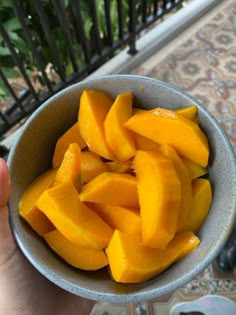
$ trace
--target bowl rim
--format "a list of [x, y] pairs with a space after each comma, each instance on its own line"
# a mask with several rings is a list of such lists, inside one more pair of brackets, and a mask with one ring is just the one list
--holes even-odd
[[[211, 249], [210, 249], [201, 265], [197, 266], [186, 275], [179, 278], [173, 283], [168, 283], [158, 288], [150, 289], [146, 292], [140, 292], [136, 291], [131, 293], [109, 293], [90, 290], [70, 283], [68, 288], [68, 283], [66, 280], [62, 279], [49, 268], [41, 265], [41, 263], [31, 257], [30, 253], [22, 242], [21, 238], [15, 228], [12, 213], [15, 211], [9, 207], [9, 212], [10, 224], [13, 235], [18, 245], [23, 253], [34, 267], [44, 276], [58, 286], [70, 292], [89, 299], [100, 301], [104, 301], [118, 303], [126, 303], [152, 299], [158, 296], [162, 296], [179, 288], [193, 279], [203, 271], [214, 259], [223, 247], [227, 240], [226, 236], [220, 235], [215, 246]], [[67, 87], [56, 93], [49, 98], [38, 108], [32, 113], [24, 124], [17, 140], [13, 145], [7, 161], [7, 163], [11, 174], [11, 164], [13, 163], [15, 151], [21, 141], [21, 139], [33, 120], [37, 118], [38, 114], [48, 106], [55, 100], [75, 89], [78, 87], [83, 88], [87, 83], [94, 84], [102, 80], [118, 79], [117, 78], [132, 80], [140, 80], [140, 79], [148, 81], [168, 88], [183, 96], [198, 106], [198, 107], [209, 119], [223, 138], [226, 147], [232, 161], [233, 171], [235, 184], [236, 186], [236, 156], [228, 137], [216, 119], [207, 109], [203, 104], [175, 85], [153, 78], [144, 76], [125, 74], [113, 74], [91, 79], [86, 79]], [[234, 210], [232, 215], [232, 219], [228, 227], [228, 237], [233, 228], [236, 215], [236, 211]], [[236, 194], [234, 194], [232, 202], [232, 210], [236, 208]], [[9, 205], [10, 203], [11, 197], [9, 200]]]

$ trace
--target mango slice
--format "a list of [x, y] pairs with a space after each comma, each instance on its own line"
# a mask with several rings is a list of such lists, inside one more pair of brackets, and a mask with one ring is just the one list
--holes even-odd
[[99, 156], [93, 152], [87, 151], [82, 151], [80, 157], [81, 155], [81, 167], [82, 179], [83, 183], [86, 183], [92, 180], [92, 179], [98, 175], [103, 172], [109, 171], [109, 168], [106, 163], [104, 163], [100, 157], [101, 156]]
[[192, 180], [207, 174], [208, 173], [208, 169], [201, 166], [197, 164], [190, 160], [183, 157], [181, 157], [182, 161], [187, 169], [189, 173], [190, 177]]
[[141, 220], [139, 212], [139, 210], [131, 208], [126, 207], [116, 206], [105, 204], [99, 204], [91, 203], [87, 205], [94, 211], [110, 226], [114, 229], [117, 229], [125, 233], [133, 235], [141, 235]]
[[132, 163], [129, 161], [125, 162], [113, 161], [109, 161], [105, 163], [108, 168], [110, 172], [117, 173], [125, 173], [132, 174]]
[[198, 108], [195, 104], [194, 106], [186, 107], [179, 109], [175, 110], [176, 113], [182, 115], [182, 116], [195, 122], [198, 123], [198, 118], [197, 116], [198, 112]]
[[37, 233], [42, 236], [44, 234], [55, 229], [55, 228], [49, 219], [37, 208], [36, 203], [38, 199], [44, 191], [46, 189], [50, 187], [53, 183], [54, 179], [56, 175], [57, 169], [49, 169], [36, 178], [26, 189], [23, 194], [20, 201], [19, 206], [19, 213], [22, 218], [24, 218]]
[[103, 203], [128, 207], [135, 208], [139, 208], [139, 204], [137, 190], [137, 182], [135, 177], [131, 175], [127, 174], [119, 174], [108, 172], [104, 172], [96, 177], [88, 183], [82, 187], [80, 194], [80, 200], [82, 201], [99, 203]]
[[161, 249], [151, 248], [140, 243], [138, 239], [117, 230], [116, 229], [106, 251], [112, 276], [115, 281], [123, 283], [137, 283], [151, 279], [159, 274], [177, 260], [193, 250], [198, 246], [199, 240], [193, 233], [189, 232], [179, 234], [169, 243], [165, 249]]
[[134, 136], [131, 131], [124, 127], [124, 123], [132, 116], [132, 105], [133, 93], [124, 93], [118, 95], [115, 100], [108, 113], [104, 122], [105, 134], [106, 140], [108, 145], [116, 158], [120, 161], [126, 161], [132, 157], [135, 153], [135, 149]]
[[183, 226], [191, 208], [193, 202], [192, 189], [192, 185], [190, 176], [187, 169], [186, 168], [181, 159], [173, 148], [167, 145], [162, 145], [164, 146], [161, 146], [160, 150], [164, 155], [172, 160], [174, 166], [181, 184], [181, 201], [179, 210], [179, 214], [177, 223], [177, 227], [176, 229], [177, 231], [181, 230]]
[[149, 139], [145, 137], [138, 134], [136, 134], [134, 135], [135, 141], [136, 150], [140, 150], [149, 151], [158, 150], [160, 146], [160, 145], [152, 140]]
[[60, 232], [70, 241], [80, 247], [99, 249], [107, 247], [113, 231], [98, 215], [88, 208], [85, 204], [80, 201], [78, 193], [74, 187], [70, 182], [69, 182], [52, 187], [44, 191], [44, 192], [38, 200], [36, 205], [49, 219]]
[[66, 131], [57, 141], [54, 152], [53, 158], [52, 165], [54, 168], [59, 166], [61, 163], [63, 159], [65, 153], [71, 143], [77, 143], [79, 146], [81, 150], [86, 147], [86, 143], [82, 137], [80, 133], [79, 125], [77, 121], [73, 126]]
[[[196, 105], [192, 105], [194, 106], [186, 107], [179, 109], [174, 110], [174, 112], [181, 115], [186, 118], [198, 123], [199, 121], [197, 116], [198, 112], [198, 107]], [[133, 108], [133, 115], [140, 113], [143, 113], [149, 111], [147, 110], [146, 110], [138, 108]], [[158, 107], [155, 108], [158, 109]]]
[[81, 161], [80, 156], [81, 152], [79, 147], [77, 143], [72, 143], [67, 150], [60, 166], [58, 169], [53, 185], [56, 185], [68, 182], [71, 182], [78, 191], [80, 190], [82, 186], [81, 169]]
[[166, 157], [159, 152], [149, 151], [137, 151], [134, 160], [134, 166], [136, 171], [138, 187], [138, 193], [141, 213], [142, 231], [142, 240], [145, 245], [156, 248], [164, 248], [175, 235], [181, 200], [181, 184], [174, 166], [172, 160]]
[[102, 268], [108, 264], [108, 260], [103, 250], [90, 249], [86, 248], [82, 248], [75, 245], [69, 241], [57, 230], [54, 230], [50, 232], [43, 235], [44, 238], [53, 251], [58, 254], [61, 258], [71, 265], [77, 268], [84, 270], [97, 270]]
[[78, 119], [79, 124], [80, 132], [83, 138], [89, 147], [90, 151], [94, 152], [103, 157], [109, 159], [113, 159], [113, 155], [107, 144], [105, 137], [104, 124], [105, 119], [108, 112], [113, 103], [112, 99], [109, 95], [104, 92], [100, 91], [88, 90], [84, 90], [80, 99], [80, 103]]
[[152, 110], [132, 116], [125, 124], [127, 128], [160, 144], [167, 144], [173, 147], [177, 152], [179, 154], [199, 164], [203, 167], [206, 167], [208, 163], [209, 153], [209, 149], [207, 139], [206, 137], [197, 124], [181, 116], [173, 111], [161, 108]]
[[197, 232], [202, 225], [208, 214], [212, 200], [212, 196], [211, 185], [209, 181], [210, 180], [199, 178], [196, 179], [192, 181], [193, 198], [193, 202], [191, 210], [187, 218], [186, 219], [185, 225], [182, 230], [188, 231]]

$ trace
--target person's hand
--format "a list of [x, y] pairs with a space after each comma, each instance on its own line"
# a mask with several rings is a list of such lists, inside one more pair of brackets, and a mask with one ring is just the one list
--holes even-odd
[[7, 166], [4, 160], [0, 158], [0, 315], [67, 315], [90, 314], [95, 302], [75, 296], [57, 287], [42, 276], [31, 265], [23, 255], [16, 244], [11, 232], [8, 220], [8, 211], [7, 204], [10, 192], [10, 180]]

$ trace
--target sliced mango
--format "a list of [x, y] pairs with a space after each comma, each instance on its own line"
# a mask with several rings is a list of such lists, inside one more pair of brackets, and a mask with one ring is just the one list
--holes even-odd
[[82, 186], [81, 169], [81, 161], [80, 156], [81, 152], [79, 147], [77, 143], [72, 143], [67, 150], [60, 166], [58, 169], [53, 185], [56, 185], [68, 182], [71, 182], [78, 191], [80, 190]]
[[54, 225], [51, 222], [35, 205], [38, 199], [44, 191], [46, 189], [50, 187], [53, 183], [54, 179], [56, 175], [57, 169], [50, 169], [40, 175], [27, 187], [22, 196], [19, 205], [19, 213], [21, 217], [25, 219], [36, 232], [40, 235], [44, 234], [55, 229]]
[[95, 249], [102, 249], [107, 247], [113, 231], [98, 215], [88, 208], [85, 204], [80, 201], [78, 193], [70, 181], [53, 187], [46, 190], [44, 192], [38, 200], [36, 205], [49, 219], [60, 232], [70, 241], [80, 247], [92, 248]]
[[182, 230], [188, 231], [192, 231], [192, 232], [196, 233], [202, 225], [206, 218], [208, 214], [212, 201], [212, 194], [211, 185], [209, 181], [210, 180], [199, 178], [196, 179], [192, 181], [193, 198], [193, 202], [190, 213], [189, 214], [186, 220], [185, 225]]
[[177, 226], [176, 230], [178, 231], [182, 229], [183, 226], [191, 208], [193, 202], [192, 189], [192, 185], [190, 176], [187, 169], [186, 168], [181, 159], [173, 148], [168, 145], [164, 145], [160, 147], [160, 153], [161, 151], [164, 155], [172, 160], [174, 166], [181, 184], [181, 201], [179, 211]]
[[203, 167], [206, 167], [208, 163], [209, 153], [209, 149], [207, 139], [206, 137], [197, 124], [181, 116], [173, 111], [161, 108], [152, 110], [132, 116], [125, 124], [127, 128], [160, 144], [167, 144], [173, 147], [177, 152], [179, 154], [199, 164]]
[[132, 172], [132, 163], [129, 161], [125, 162], [113, 161], [109, 161], [105, 163], [107, 166], [110, 172], [117, 173], [126, 173], [131, 174]]
[[149, 139], [141, 135], [137, 134], [134, 135], [135, 141], [136, 149], [139, 150], [149, 151], [158, 150], [160, 146], [160, 145], [152, 140]]
[[196, 105], [192, 105], [194, 106], [186, 107], [179, 109], [175, 110], [175, 112], [181, 115], [186, 118], [191, 120], [197, 123], [199, 122], [198, 119], [198, 107]]
[[95, 177], [101, 173], [104, 172], [109, 171], [109, 168], [107, 164], [103, 162], [101, 158], [96, 153], [88, 151], [82, 151], [81, 154], [81, 167], [82, 179], [83, 183], [86, 183], [90, 181]]
[[80, 103], [78, 119], [79, 124], [80, 132], [83, 138], [87, 144], [90, 150], [105, 158], [109, 159], [113, 159], [113, 155], [107, 144], [105, 137], [104, 126], [104, 121], [109, 110], [113, 103], [112, 99], [107, 93], [100, 91], [88, 90], [84, 90], [80, 99]]
[[43, 235], [44, 238], [53, 251], [58, 254], [61, 258], [71, 265], [77, 268], [84, 270], [96, 270], [100, 269], [104, 267], [108, 264], [108, 260], [103, 250], [90, 249], [86, 248], [79, 247], [68, 241], [58, 230], [54, 230], [50, 232]]
[[117, 229], [128, 234], [135, 235], [141, 235], [141, 220], [139, 210], [131, 208], [119, 206], [115, 206], [106, 204], [102, 204], [90, 203], [88, 206], [94, 211], [110, 226], [114, 229]]
[[80, 200], [82, 201], [99, 203], [103, 203], [122, 206], [135, 208], [139, 208], [138, 196], [137, 191], [137, 184], [136, 179], [134, 176], [127, 174], [119, 174], [108, 172], [104, 172], [96, 177], [88, 183], [84, 185], [80, 193]]
[[142, 228], [142, 240], [145, 245], [156, 248], [164, 248], [170, 241], [174, 237], [176, 230], [181, 200], [181, 184], [174, 166], [172, 160], [166, 157], [159, 152], [149, 151], [137, 151], [134, 160], [134, 166], [137, 176], [139, 202], [140, 204]]
[[57, 141], [54, 152], [52, 164], [54, 168], [59, 166], [61, 163], [63, 159], [65, 153], [71, 143], [77, 143], [79, 146], [81, 150], [86, 147], [86, 143], [82, 137], [80, 133], [79, 125], [77, 121], [73, 126], [68, 129]]
[[169, 243], [165, 249], [158, 249], [149, 247], [141, 244], [138, 239], [117, 230], [116, 229], [106, 251], [112, 276], [115, 281], [123, 283], [137, 283], [148, 280], [156, 276], [166, 269], [177, 260], [193, 250], [198, 246], [199, 240], [193, 233], [189, 232], [179, 234]]
[[118, 95], [115, 100], [108, 113], [104, 122], [105, 134], [106, 140], [108, 145], [116, 158], [120, 161], [126, 161], [132, 157], [135, 153], [135, 147], [134, 136], [131, 131], [124, 127], [124, 123], [132, 116], [132, 105], [133, 93], [124, 93]]
[[190, 160], [183, 157], [181, 157], [182, 160], [189, 173], [190, 177], [192, 180], [196, 178], [200, 177], [207, 174], [208, 173], [208, 169], [201, 166], [197, 164]]

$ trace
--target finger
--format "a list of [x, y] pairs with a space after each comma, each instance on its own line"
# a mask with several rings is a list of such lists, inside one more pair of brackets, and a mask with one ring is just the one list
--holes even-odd
[[13, 251], [15, 247], [15, 243], [11, 233], [8, 217], [8, 210], [7, 203], [9, 198], [10, 192], [10, 178], [8, 168], [6, 163], [1, 157], [0, 159], [0, 265], [5, 260], [5, 256], [7, 256]]
[[8, 199], [9, 199], [10, 189], [10, 178], [8, 168], [6, 163], [1, 157], [0, 159], [0, 209], [7, 205]]

